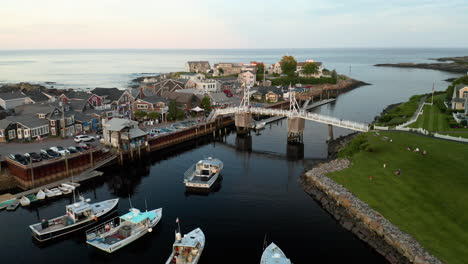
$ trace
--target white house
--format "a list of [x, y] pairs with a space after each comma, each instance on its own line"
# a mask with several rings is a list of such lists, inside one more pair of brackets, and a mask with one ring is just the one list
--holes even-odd
[[256, 75], [250, 71], [246, 71], [239, 74], [238, 77], [239, 82], [244, 83], [248, 86], [253, 86], [256, 82]]
[[[315, 61], [310, 59], [303, 62], [298, 62], [297, 65], [296, 72], [300, 77], [313, 78], [319, 78], [323, 76], [323, 67], [322, 62], [313, 62]], [[303, 71], [303, 66], [307, 63], [314, 63], [318, 66], [317, 73], [311, 74], [305, 74]]]
[[220, 91], [221, 85], [221, 83], [215, 80], [211, 79], [207, 79], [202, 81], [196, 82], [196, 86], [195, 88], [204, 92], [205, 93], [211, 92], [215, 92]]
[[206, 79], [205, 75], [204, 75], [200, 73], [182, 73], [184, 74], [180, 74], [180, 78], [183, 79], [195, 81], [201, 81]]

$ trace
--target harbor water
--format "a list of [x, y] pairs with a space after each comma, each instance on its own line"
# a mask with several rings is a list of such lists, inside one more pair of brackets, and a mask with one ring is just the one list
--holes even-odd
[[[99, 201], [116, 197], [120, 198], [119, 213], [124, 214], [129, 210], [129, 196], [134, 207], [145, 210], [145, 201], [149, 209], [163, 207], [163, 218], [153, 232], [113, 254], [103, 253], [87, 246], [81, 233], [47, 244], [35, 243], [28, 228], [30, 224], [64, 214], [64, 206], [72, 202], [72, 197], [64, 197], [12, 212], [0, 212], [0, 252], [3, 263], [129, 263], [137, 261], [164, 263], [170, 254], [178, 219], [183, 233], [201, 227], [206, 236], [206, 245], [199, 263], [259, 263], [265, 236], [267, 241], [276, 243], [294, 263], [386, 263], [384, 258], [341, 226], [301, 189], [298, 180], [303, 171], [327, 158], [328, 147], [326, 143], [328, 132], [326, 125], [306, 121], [304, 144], [290, 145], [286, 144], [287, 130], [286, 119], [269, 124], [258, 134], [252, 133], [250, 137], [238, 137], [233, 132], [216, 141], [209, 137], [153, 153], [144, 160], [123, 166], [114, 166], [103, 169], [104, 176], [85, 183], [79, 188], [81, 195]], [[305, 50], [162, 50], [32, 51], [0, 51], [0, 79], [3, 83], [20, 81], [55, 82], [57, 86], [81, 88], [100, 86], [109, 87], [124, 87], [129, 80], [142, 73], [182, 70], [185, 60], [236, 61], [256, 60], [272, 63], [286, 53], [294, 55], [300, 60], [311, 58], [323, 62], [325, 67], [371, 84], [361, 87], [339, 96], [336, 102], [312, 110], [340, 118], [368, 123], [389, 104], [406, 100], [413, 94], [430, 92], [434, 80], [438, 90], [445, 89], [448, 84], [442, 80], [458, 75], [438, 71], [374, 67], [376, 63], [413, 61], [420, 62], [435, 57], [466, 55], [468, 50], [432, 49], [309, 49]], [[224, 163], [221, 180], [211, 193], [187, 192], [183, 184], [183, 174], [193, 163], [210, 156], [221, 159]], [[335, 128], [335, 136], [347, 134], [353, 131]]]

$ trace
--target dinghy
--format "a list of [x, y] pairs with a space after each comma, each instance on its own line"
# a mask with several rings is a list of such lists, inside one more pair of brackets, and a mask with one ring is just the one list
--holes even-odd
[[63, 194], [58, 188], [54, 188], [49, 190], [54, 193], [54, 196], [61, 196]]
[[198, 228], [181, 237], [180, 232], [176, 232], [175, 238], [176, 237], [175, 241], [173, 245], [173, 249], [172, 253], [166, 262], [166, 264], [177, 264], [181, 263], [188, 264], [194, 264], [198, 263], [205, 245], [205, 236], [201, 229]]
[[16, 198], [15, 201], [14, 201], [7, 206], [6, 209], [8, 211], [15, 211], [18, 207], [20, 204], [20, 203]]
[[91, 245], [108, 253], [111, 253], [127, 245], [141, 237], [147, 233], [152, 232], [152, 228], [158, 224], [162, 216], [162, 208], [156, 209], [151, 211], [141, 212], [135, 208], [131, 208], [129, 213], [113, 219], [86, 232], [87, 244]]
[[84, 228], [88, 228], [97, 223], [98, 219], [104, 219], [114, 213], [117, 209], [119, 199], [112, 199], [96, 203], [90, 204], [90, 199], [85, 199], [80, 196], [80, 201], [66, 206], [66, 214], [49, 220], [44, 219], [39, 223], [31, 225], [32, 234], [38, 241], [42, 242], [68, 234]]
[[51, 198], [55, 196], [55, 193], [48, 189], [44, 189], [45, 194], [47, 198]]
[[64, 195], [72, 193], [72, 190], [68, 188], [62, 186], [58, 186], [58, 188]]
[[44, 200], [46, 197], [46, 195], [43, 190], [38, 190], [40, 191], [36, 194], [36, 198], [39, 200]]
[[25, 196], [24, 196], [20, 199], [20, 203], [23, 207], [28, 206], [30, 205], [31, 201]]
[[279, 247], [273, 243], [271, 243], [264, 251], [262, 255], [260, 264], [291, 264], [291, 261], [290, 261]]
[[2, 210], [6, 208], [11, 204], [16, 201], [16, 198], [12, 199], [11, 199], [0, 203], [0, 210]]
[[73, 189], [74, 191], [76, 187], [73, 185], [65, 183], [61, 184], [61, 187], [67, 188], [73, 191]]
[[266, 124], [265, 122], [261, 122], [259, 124], [258, 122], [255, 126], [255, 129], [258, 130], [264, 129], [266, 125]]

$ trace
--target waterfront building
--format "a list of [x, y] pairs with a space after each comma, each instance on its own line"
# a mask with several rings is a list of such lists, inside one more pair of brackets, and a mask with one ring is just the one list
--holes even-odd
[[[92, 93], [101, 97], [104, 105], [109, 105], [111, 109], [115, 112], [115, 116], [123, 117], [127, 117], [127, 118], [131, 116], [131, 106], [134, 100], [134, 98], [131, 93], [126, 90], [123, 90], [115, 88], [95, 88]], [[100, 110], [100, 108], [94, 108]]]
[[239, 74], [242, 70], [242, 64], [240, 63], [219, 63], [214, 65], [214, 75], [217, 76], [223, 76], [234, 75]]
[[461, 110], [465, 110], [467, 107], [468, 89], [468, 85], [464, 84], [459, 84], [454, 87], [454, 91], [452, 97], [451, 105], [452, 109]]
[[189, 80], [197, 81], [201, 81], [206, 79], [205, 75], [204, 75], [200, 73], [196, 73], [191, 72], [187, 73], [183, 73], [179, 75], [180, 79]]
[[0, 122], [0, 143], [4, 143], [14, 139], [16, 138], [16, 124], [13, 122], [9, 120], [5, 119], [1, 119]]
[[22, 92], [18, 91], [14, 91], [16, 92], [10, 92], [0, 93], [0, 105], [3, 109], [8, 110], [14, 109], [15, 107], [26, 104], [31, 104], [35, 102], [29, 97]]
[[244, 71], [246, 72], [239, 73], [238, 78], [239, 82], [244, 83], [248, 86], [254, 86], [256, 82], [256, 74], [250, 71]]
[[127, 119], [118, 118], [114, 118], [110, 120], [103, 120], [103, 132], [104, 144], [117, 148], [121, 149], [125, 151], [141, 147], [146, 145], [147, 139], [147, 134], [142, 130], [138, 127], [138, 122], [133, 120]]
[[[298, 77], [311, 78], [318, 78], [322, 77], [323, 73], [323, 67], [322, 62], [315, 62], [312, 60], [307, 60], [304, 62], [298, 62], [297, 64], [296, 73], [300, 76]], [[307, 63], [315, 63], [317, 66], [317, 72], [312, 74], [305, 74], [303, 71], [303, 66]]]
[[160, 95], [165, 98], [169, 101], [172, 100], [176, 101], [177, 105], [181, 108], [185, 110], [189, 110], [195, 108], [196, 106], [200, 106], [201, 100], [201, 98], [191, 93], [171, 92], [164, 92]]
[[188, 61], [186, 64], [186, 71], [189, 72], [200, 73], [204, 73], [208, 72], [211, 68], [210, 65], [208, 61]]
[[156, 95], [152, 95], [154, 96], [150, 96], [135, 100], [133, 103], [132, 108], [133, 112], [139, 111], [148, 112], [146, 113], [153, 112], [158, 112], [162, 114], [163, 113], [167, 111], [167, 99], [164, 98]]

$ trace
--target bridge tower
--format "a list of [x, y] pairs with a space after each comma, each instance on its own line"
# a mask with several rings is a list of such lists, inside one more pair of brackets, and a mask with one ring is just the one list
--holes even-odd
[[235, 122], [236, 130], [238, 134], [245, 134], [249, 133], [252, 121], [252, 114], [250, 111], [250, 86], [249, 86], [244, 83], [242, 84], [243, 88], [243, 97], [239, 106], [238, 110], [239, 111], [235, 113]]
[[288, 92], [289, 94], [289, 98], [290, 102], [289, 111], [290, 113], [288, 117], [288, 134], [287, 139], [288, 143], [302, 143], [303, 139], [303, 133], [305, 124], [305, 120], [299, 116], [300, 111], [302, 111], [296, 99], [295, 93], [290, 83]]

